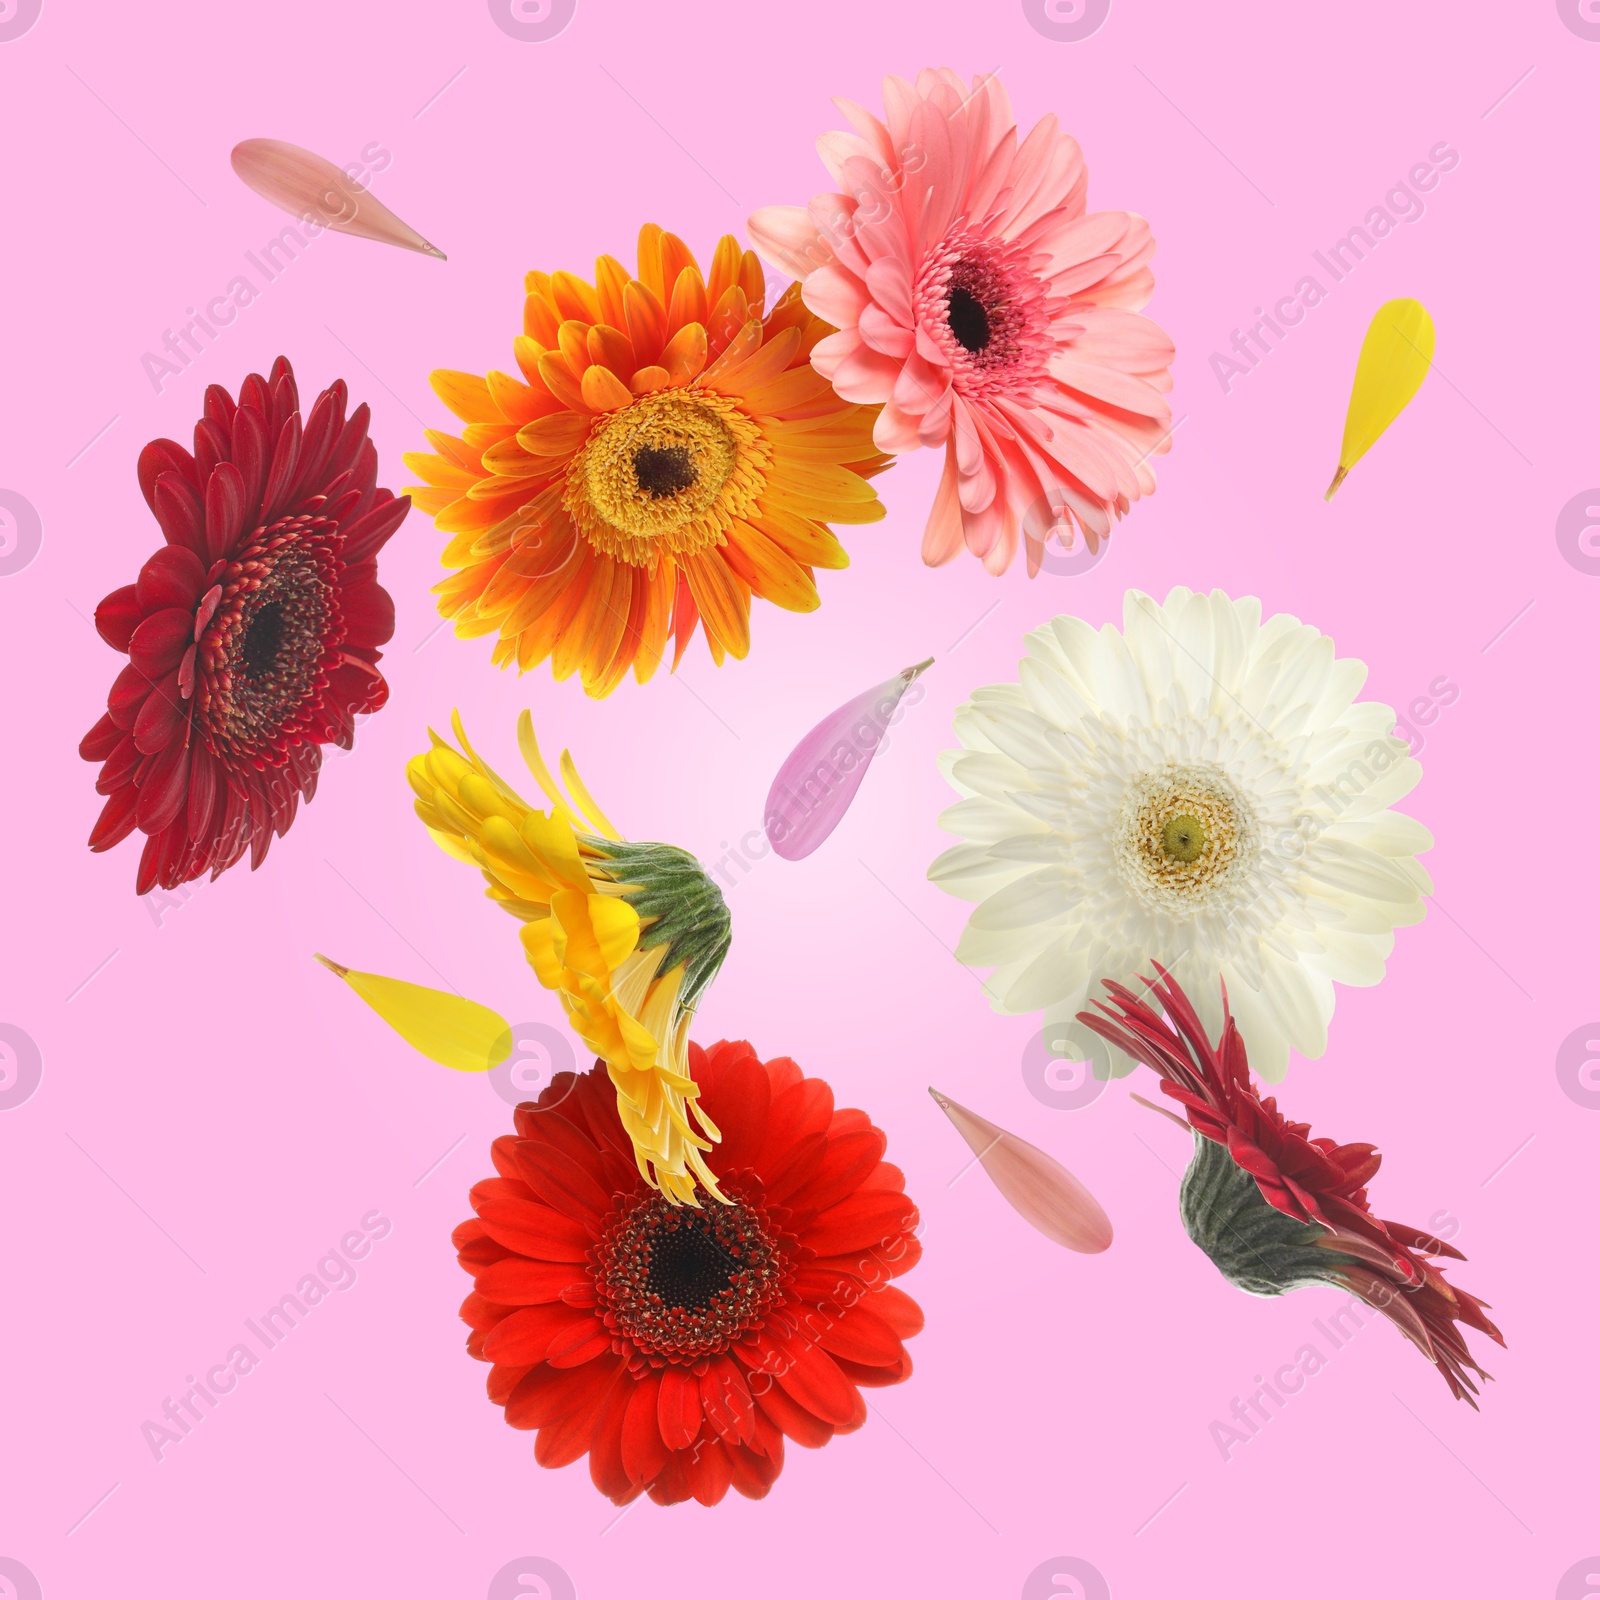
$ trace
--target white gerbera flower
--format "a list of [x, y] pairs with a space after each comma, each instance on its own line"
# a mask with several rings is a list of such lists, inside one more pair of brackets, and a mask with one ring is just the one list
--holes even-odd
[[1367, 675], [1363, 662], [1335, 657], [1333, 641], [1288, 614], [1261, 621], [1259, 601], [1178, 589], [1161, 605], [1136, 590], [1126, 594], [1123, 632], [1062, 616], [1028, 636], [1019, 682], [982, 687], [958, 710], [954, 727], [965, 748], [942, 758], [947, 777], [965, 798], [942, 815], [941, 825], [968, 841], [943, 852], [928, 875], [950, 893], [977, 903], [956, 952], [966, 965], [995, 969], [986, 986], [997, 1011], [1044, 1011], [1044, 1033], [1055, 1053], [1093, 1061], [1100, 1076], [1130, 1072], [1133, 1063], [1075, 1020], [1110, 978], [1132, 986], [1159, 961], [1191, 997], [1214, 1036], [1221, 1025], [1220, 977], [1260, 1077], [1281, 1079], [1291, 1048], [1313, 1058], [1325, 1050], [1335, 983], [1370, 985], [1381, 979], [1397, 926], [1421, 921], [1432, 883], [1414, 856], [1433, 844], [1425, 827], [1388, 807], [1412, 789], [1422, 771], [1393, 733], [1390, 707], [1354, 699]]

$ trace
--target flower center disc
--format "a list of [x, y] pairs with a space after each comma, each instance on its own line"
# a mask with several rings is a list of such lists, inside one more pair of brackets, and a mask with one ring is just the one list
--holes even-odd
[[1219, 768], [1206, 764], [1191, 766], [1172, 766], [1139, 776], [1128, 786], [1117, 825], [1113, 851], [1125, 882], [1145, 903], [1172, 913], [1186, 914], [1216, 906], [1228, 900], [1258, 852], [1258, 828], [1248, 803]]
[[594, 1278], [607, 1325], [630, 1340], [642, 1354], [688, 1364], [731, 1347], [781, 1295], [787, 1262], [764, 1212], [737, 1200], [725, 1206], [710, 1202], [701, 1210], [671, 1204], [654, 1192], [616, 1219], [592, 1254]]
[[208, 744], [219, 757], [234, 767], [277, 765], [289, 743], [304, 734], [321, 737], [320, 692], [345, 630], [338, 603], [334, 545], [338, 529], [304, 516], [265, 530], [219, 578], [224, 597], [200, 638], [195, 694]]
[[654, 566], [661, 553], [688, 556], [718, 543], [735, 521], [754, 510], [771, 464], [771, 453], [756, 423], [727, 398], [708, 391], [663, 390], [646, 396], [599, 420], [568, 467], [564, 503], [584, 537], [598, 551], [637, 566]]

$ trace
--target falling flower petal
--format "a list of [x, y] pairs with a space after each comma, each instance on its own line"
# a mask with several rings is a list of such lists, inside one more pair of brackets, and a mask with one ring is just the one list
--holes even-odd
[[765, 831], [777, 854], [788, 860], [800, 860], [818, 849], [839, 823], [852, 803], [866, 770], [879, 747], [905, 691], [932, 662], [931, 657], [862, 694], [831, 713], [805, 736], [781, 767], [769, 792], [765, 810]]
[[1430, 315], [1418, 300], [1401, 298], [1384, 303], [1375, 314], [1363, 342], [1348, 410], [1338, 468], [1324, 499], [1330, 500], [1347, 474], [1395, 420], [1418, 391], [1431, 365], [1435, 344], [1435, 329]]
[[374, 974], [353, 970], [318, 954], [315, 959], [339, 977], [416, 1050], [436, 1062], [458, 1071], [485, 1072], [509, 1058], [512, 1041], [510, 1026], [492, 1010], [462, 997]]
[[1002, 1196], [1026, 1221], [1057, 1244], [1082, 1253], [1100, 1253], [1111, 1245], [1113, 1234], [1109, 1217], [1087, 1189], [1053, 1157], [930, 1088], [929, 1093], [977, 1156]]
[[421, 236], [336, 165], [313, 152], [287, 142], [271, 139], [248, 139], [235, 146], [230, 157], [236, 174], [253, 190], [296, 218], [308, 217], [331, 229], [443, 259], [445, 254]]

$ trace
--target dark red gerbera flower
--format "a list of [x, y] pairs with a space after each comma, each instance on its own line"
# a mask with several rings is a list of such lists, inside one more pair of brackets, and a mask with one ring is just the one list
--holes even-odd
[[1466, 1324], [1505, 1345], [1480, 1300], [1448, 1284], [1431, 1257], [1465, 1259], [1457, 1249], [1415, 1228], [1377, 1219], [1369, 1209], [1365, 1187], [1382, 1162], [1374, 1146], [1309, 1138], [1309, 1125], [1289, 1122], [1250, 1080], [1246, 1049], [1223, 996], [1224, 1029], [1215, 1048], [1185, 994], [1159, 965], [1160, 981], [1144, 980], [1166, 1017], [1119, 983], [1105, 982], [1113, 1003], [1097, 1002], [1098, 1012], [1079, 1012], [1080, 1021], [1160, 1074], [1164, 1093], [1184, 1106], [1197, 1148], [1182, 1184], [1180, 1207], [1187, 1232], [1231, 1282], [1251, 1293], [1270, 1296], [1318, 1282], [1339, 1285], [1376, 1307], [1437, 1366], [1454, 1395], [1475, 1406], [1472, 1373], [1489, 1378], [1468, 1352], [1458, 1324]]
[[292, 369], [280, 356], [267, 380], [251, 374], [236, 401], [219, 385], [208, 388], [192, 455], [170, 439], [151, 442], [138, 459], [138, 481], [167, 541], [142, 567], [137, 582], [112, 592], [97, 607], [95, 623], [104, 640], [130, 657], [108, 695], [108, 710], [79, 746], [84, 759], [104, 763], [95, 787], [108, 798], [88, 841], [93, 851], [107, 850], [137, 828], [147, 835], [137, 879], [138, 893], [226, 870], [249, 848], [255, 868], [315, 790], [323, 743], [351, 746], [355, 715], [377, 711], [389, 693], [376, 664], [395, 624], [392, 600], [377, 581], [376, 555], [403, 521], [411, 502], [376, 486], [377, 455], [367, 435], [368, 406], [345, 417], [346, 386], [339, 380], [320, 395], [303, 430]]
[[595, 1486], [620, 1505], [645, 1491], [658, 1503], [718, 1503], [731, 1485], [749, 1498], [763, 1498], [781, 1470], [785, 1438], [812, 1448], [861, 1426], [868, 1414], [858, 1387], [901, 1383], [912, 1370], [902, 1342], [923, 1326], [919, 1306], [889, 1282], [918, 1261], [917, 1216], [899, 1169], [882, 1159], [887, 1140], [861, 1110], [834, 1110], [832, 1090], [784, 1057], [763, 1063], [744, 1041], [688, 1049], [702, 1109], [721, 1128], [722, 1142], [706, 1156], [730, 1204], [673, 1205], [642, 1179], [603, 1062], [584, 1074], [560, 1073], [539, 1098], [516, 1108], [517, 1135], [496, 1139], [491, 1152], [500, 1175], [471, 1190], [477, 1218], [457, 1228], [454, 1242], [477, 1287], [462, 1307], [471, 1355], [493, 1364], [487, 1391], [513, 1427], [538, 1430], [534, 1459], [555, 1468], [588, 1454]]

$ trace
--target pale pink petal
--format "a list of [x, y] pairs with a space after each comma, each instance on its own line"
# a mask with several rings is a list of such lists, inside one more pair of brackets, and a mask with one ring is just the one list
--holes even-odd
[[918, 353], [912, 353], [901, 363], [892, 389], [892, 398], [901, 409], [911, 414], [920, 414], [939, 401], [950, 386], [950, 374], [946, 367], [929, 364]]
[[957, 490], [957, 473], [953, 446], [947, 448], [944, 468], [925, 529], [921, 550], [923, 562], [930, 566], [942, 565], [953, 559], [964, 547], [961, 510]]
[[847, 329], [855, 325], [863, 309], [872, 302], [867, 286], [851, 272], [838, 264], [819, 267], [805, 281], [802, 297], [807, 308], [838, 329]]
[[826, 336], [814, 346], [811, 356], [812, 365], [818, 373], [832, 381], [839, 366], [846, 358], [861, 348], [862, 342], [858, 333], [851, 327]]
[[873, 429], [873, 441], [876, 448], [887, 454], [900, 454], [919, 448], [923, 442], [919, 433], [917, 417], [901, 410], [892, 399], [882, 407]]
[[843, 819], [892, 721], [907, 687], [932, 663], [930, 659], [899, 673], [831, 712], [801, 740], [780, 768], [768, 794], [763, 826], [775, 852], [786, 860], [801, 860], [819, 847]]
[[1049, 361], [1049, 372], [1054, 379], [1068, 388], [1103, 401], [1120, 409], [1152, 417], [1170, 416], [1170, 407], [1160, 394], [1140, 378], [1081, 357], [1068, 350], [1058, 352]]
[[872, 262], [867, 272], [866, 285], [874, 300], [897, 321], [909, 329], [913, 326], [915, 319], [911, 298], [911, 280], [905, 259], [898, 257], [883, 257]]
[[310, 150], [276, 139], [252, 138], [235, 145], [230, 160], [237, 175], [249, 187], [288, 214], [332, 230], [444, 259], [445, 255], [332, 162]]
[[856, 404], [878, 404], [890, 399], [902, 364], [894, 358], [862, 346], [843, 359], [835, 368], [831, 380], [839, 397]]
[[930, 1088], [930, 1094], [979, 1160], [1004, 1199], [1029, 1224], [1057, 1244], [1080, 1253], [1099, 1253], [1109, 1248], [1114, 1237], [1107, 1214], [1086, 1188], [1057, 1159]]
[[863, 341], [876, 350], [902, 360], [911, 355], [914, 348], [914, 336], [910, 328], [899, 324], [887, 313], [875, 304], [870, 304], [861, 312], [857, 325]]
[[807, 208], [784, 205], [769, 205], [758, 210], [748, 218], [747, 229], [752, 247], [766, 260], [790, 277], [804, 280], [819, 267], [832, 260], [833, 253], [814, 224]]
[[842, 97], [835, 97], [833, 103], [852, 125], [884, 166], [893, 167], [898, 159], [887, 128], [881, 121], [857, 103]]

